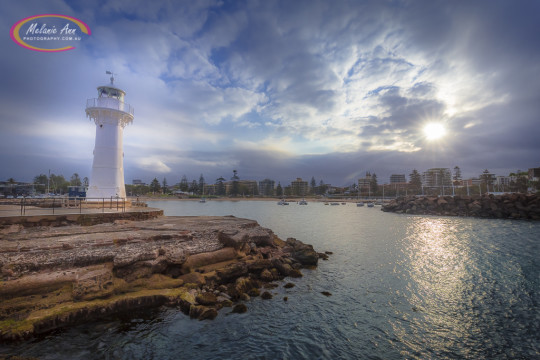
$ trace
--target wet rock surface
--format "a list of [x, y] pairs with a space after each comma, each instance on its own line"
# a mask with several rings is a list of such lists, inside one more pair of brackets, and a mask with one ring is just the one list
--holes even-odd
[[[5, 341], [26, 338], [58, 328], [137, 308], [166, 305], [175, 306], [191, 317], [202, 320], [215, 318], [222, 307], [233, 307], [233, 314], [247, 311], [246, 305], [237, 303], [260, 295], [260, 288], [282, 278], [302, 276], [300, 269], [306, 266], [316, 266], [320, 255], [311, 246], [294, 239], [280, 240], [271, 230], [261, 227], [256, 221], [228, 216], [224, 217], [163, 217], [142, 221], [120, 221], [89, 226], [74, 225], [59, 227], [24, 227], [11, 225], [10, 231], [0, 232], [0, 339]], [[261, 296], [269, 300], [273, 295], [266, 290]]]
[[465, 216], [490, 218], [536, 220], [540, 220], [540, 196], [533, 194], [525, 194], [511, 193], [513, 194], [495, 195], [492, 194], [480, 196], [453, 196], [431, 197], [418, 197], [414, 196], [398, 198], [383, 206], [381, 211], [411, 214], [456, 216]]

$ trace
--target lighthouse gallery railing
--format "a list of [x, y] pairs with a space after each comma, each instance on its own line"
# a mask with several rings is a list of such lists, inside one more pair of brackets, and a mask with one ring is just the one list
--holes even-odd
[[105, 97], [101, 98], [96, 98], [88, 99], [86, 104], [86, 108], [93, 108], [95, 107], [112, 109], [121, 111], [126, 112], [133, 116], [134, 114], [134, 108], [128, 104], [113, 98], [108, 98]]

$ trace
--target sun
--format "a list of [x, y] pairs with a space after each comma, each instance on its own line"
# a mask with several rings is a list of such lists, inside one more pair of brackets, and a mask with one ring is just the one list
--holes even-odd
[[428, 140], [436, 140], [441, 138], [445, 136], [446, 134], [446, 130], [444, 126], [440, 123], [438, 123], [433, 122], [425, 125], [423, 129], [424, 134]]

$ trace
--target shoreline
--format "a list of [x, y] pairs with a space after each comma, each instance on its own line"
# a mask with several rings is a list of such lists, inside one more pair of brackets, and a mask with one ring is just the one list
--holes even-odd
[[202, 320], [215, 318], [221, 309], [230, 308], [233, 314], [247, 311], [246, 302], [252, 297], [273, 298], [272, 289], [281, 286], [295, 286], [281, 282], [286, 278], [302, 277], [301, 268], [316, 268], [319, 258], [328, 259], [326, 254], [316, 252], [313, 247], [292, 238], [281, 240], [269, 229], [261, 227], [256, 221], [228, 216], [167, 217], [158, 216], [153, 219], [140, 221], [118, 219], [113, 222], [85, 226], [75, 225], [25, 228], [19, 225], [4, 227], [0, 232], [0, 341], [17, 341], [45, 334], [55, 329], [73, 325], [136, 309], [163, 306], [175, 307], [192, 318]]

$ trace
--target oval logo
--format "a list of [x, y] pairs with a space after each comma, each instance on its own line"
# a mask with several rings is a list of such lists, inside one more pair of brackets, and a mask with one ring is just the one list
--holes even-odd
[[17, 22], [10, 28], [10, 37], [18, 45], [31, 50], [45, 52], [58, 52], [70, 50], [76, 48], [71, 44], [75, 44], [82, 39], [82, 34], [91, 35], [91, 31], [87, 24], [78, 19], [70, 16], [55, 14], [44, 14], [27, 17]]

